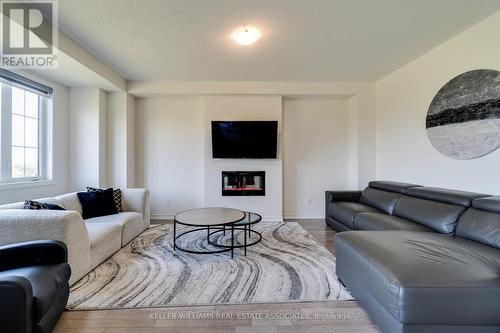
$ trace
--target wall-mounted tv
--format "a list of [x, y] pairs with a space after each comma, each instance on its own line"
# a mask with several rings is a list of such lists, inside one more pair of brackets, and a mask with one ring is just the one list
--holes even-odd
[[211, 125], [212, 135], [212, 154], [213, 158], [237, 158], [260, 159], [273, 159], [277, 157], [277, 143], [278, 121], [212, 121]]

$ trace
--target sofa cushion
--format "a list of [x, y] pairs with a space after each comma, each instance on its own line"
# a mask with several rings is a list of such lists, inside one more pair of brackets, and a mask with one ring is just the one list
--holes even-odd
[[400, 182], [388, 181], [372, 181], [370, 182], [369, 183], [369, 187], [376, 189], [392, 192], [397, 193], [404, 194], [408, 188], [415, 187], [420, 187], [421, 185]]
[[410, 221], [402, 218], [381, 213], [362, 212], [356, 215], [354, 221], [354, 230], [376, 230], [380, 231], [385, 230], [396, 230], [415, 231], [434, 232], [433, 230], [423, 225], [416, 223]]
[[500, 214], [500, 196], [489, 196], [491, 197], [480, 198], [482, 199], [477, 199], [472, 202], [472, 207], [478, 209], [492, 212]]
[[86, 220], [86, 223], [98, 223], [113, 224], [120, 225], [122, 229], [121, 241], [121, 245], [124, 246], [138, 235], [143, 231], [143, 216], [136, 212], [123, 212], [117, 214], [93, 218]]
[[86, 223], [90, 241], [90, 257], [92, 269], [98, 265], [121, 248], [122, 229], [121, 225], [108, 223], [94, 222]]
[[352, 229], [337, 221], [331, 217], [329, 216], [328, 215], [325, 219], [326, 224], [331, 227], [331, 228], [337, 232], [349, 231], [352, 230]]
[[439, 188], [429, 187], [416, 187], [414, 188], [409, 188], [406, 192], [407, 195], [414, 197], [456, 205], [462, 205], [460, 206], [470, 207], [472, 200], [479, 198], [490, 196], [489, 195], [471, 192], [462, 191]]
[[[23, 202], [19, 202], [3, 205], [0, 206], [0, 210], [7, 209], [24, 209], [25, 204], [24, 200]], [[41, 199], [36, 199], [35, 201], [49, 204], [53, 205], [57, 205], [63, 208], [64, 208], [63, 204], [58, 200], [55, 198], [39, 198]]]
[[12, 203], [3, 205], [0, 206], [0, 210], [15, 209], [24, 209], [24, 202], [14, 202], [16, 203]]
[[411, 197], [404, 195], [398, 202], [394, 210], [393, 215], [416, 222], [433, 229], [438, 232], [448, 234], [453, 234], [455, 230], [458, 219], [465, 209], [465, 207]]
[[354, 218], [357, 213], [364, 212], [380, 212], [380, 210], [367, 205], [361, 203], [351, 202], [335, 202], [330, 204], [329, 211], [329, 216], [353, 230], [353, 224]]
[[400, 198], [402, 194], [385, 191], [380, 190], [367, 187], [362, 193], [360, 199], [360, 203], [362, 203], [379, 209], [383, 211], [388, 214], [392, 214], [394, 208], [397, 202]]
[[394, 231], [379, 232], [369, 231], [357, 231], [336, 234], [337, 274], [351, 291], [354, 297], [359, 299], [362, 305], [367, 294], [374, 298], [397, 321], [408, 324], [449, 325], [500, 325], [500, 259], [500, 250], [458, 237], [428, 232]]
[[62, 207], [66, 209], [67, 210], [75, 211], [82, 215], [82, 207], [76, 192], [72, 193], [65, 194], [55, 197], [62, 205]]
[[491, 197], [489, 198], [479, 199], [472, 201], [473, 208], [468, 209], [459, 219], [455, 235], [468, 239], [490, 246], [500, 249], [500, 197]]
[[394, 182], [382, 180], [375, 180], [368, 183], [368, 187], [375, 188], [379, 190], [387, 191], [397, 193], [403, 194], [407, 192], [405, 191], [411, 187], [420, 187], [421, 185], [412, 184], [408, 183]]
[[32, 287], [33, 297], [33, 321], [36, 323], [40, 321], [50, 309], [55, 304], [62, 301], [66, 304], [67, 298], [63, 297], [69, 288], [68, 281], [71, 273], [69, 265], [64, 263], [54, 265], [34, 266], [26, 267], [0, 272], [0, 277], [4, 275], [24, 277], [30, 281]]

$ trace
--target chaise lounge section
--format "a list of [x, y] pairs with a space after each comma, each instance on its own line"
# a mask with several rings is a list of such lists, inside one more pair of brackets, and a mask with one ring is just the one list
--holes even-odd
[[494, 197], [483, 194], [426, 187], [410, 184], [387, 182], [371, 182], [368, 188], [361, 192], [327, 192], [327, 223], [338, 231], [351, 230], [356, 231], [339, 232], [336, 237], [336, 272], [339, 277], [383, 332], [500, 332], [500, 197]]

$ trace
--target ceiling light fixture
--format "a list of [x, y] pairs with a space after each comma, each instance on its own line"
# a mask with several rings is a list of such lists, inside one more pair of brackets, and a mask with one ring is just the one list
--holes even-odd
[[261, 32], [257, 29], [253, 27], [248, 26], [244, 26], [235, 30], [232, 34], [231, 37], [234, 41], [241, 45], [247, 46], [252, 44], [259, 40], [261, 36]]

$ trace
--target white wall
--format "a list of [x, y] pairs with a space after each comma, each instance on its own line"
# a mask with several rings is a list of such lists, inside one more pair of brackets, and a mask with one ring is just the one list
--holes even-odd
[[[284, 205], [287, 217], [323, 217], [324, 191], [328, 189], [358, 188], [375, 177], [375, 164], [366, 162], [375, 157], [371, 150], [368, 157], [362, 156], [360, 145], [364, 145], [364, 150], [374, 146], [374, 114], [362, 116], [374, 110], [373, 86], [362, 84], [340, 90], [338, 95], [323, 97], [312, 93], [283, 99], [282, 95], [248, 94], [204, 95], [186, 94], [179, 96], [144, 97], [136, 99], [136, 186], [150, 188], [153, 218], [161, 219], [172, 218], [174, 214], [188, 208], [204, 206], [225, 206], [258, 212], [267, 220], [282, 220]], [[279, 120], [279, 137], [278, 158], [265, 160], [212, 159], [210, 125], [212, 120]], [[221, 171], [266, 171], [266, 196], [244, 197], [221, 196]], [[369, 123], [373, 128], [365, 131], [361, 138], [359, 128], [363, 128]], [[283, 122], [284, 108], [290, 110], [290, 117]], [[358, 162], [362, 158], [365, 168], [358, 168]], [[290, 145], [283, 146], [287, 134]], [[283, 167], [287, 172], [284, 185]], [[287, 161], [282, 161], [285, 153], [288, 157]], [[350, 90], [357, 94], [346, 94]], [[304, 148], [298, 151], [296, 146]]]
[[[349, 189], [358, 189], [367, 184], [360, 184], [359, 179], [365, 177], [364, 182], [369, 181], [374, 178], [375, 172], [375, 161], [370, 162], [370, 166], [369, 171], [365, 174], [360, 174], [359, 161], [359, 123], [358, 96], [353, 96], [347, 101], [348, 117], [349, 155]], [[372, 143], [373, 145], [375, 141], [375, 135], [373, 134]], [[375, 131], [375, 126], [373, 120], [373, 127], [372, 131]], [[371, 117], [374, 118], [375, 114]]]
[[126, 127], [126, 151], [127, 157], [126, 162], [127, 166], [126, 183], [127, 187], [135, 187], [136, 161], [135, 157], [136, 149], [136, 115], [135, 106], [136, 108], [135, 99], [133, 96], [127, 94], [126, 103], [127, 122]]
[[107, 143], [106, 124], [106, 93], [100, 89], [94, 88], [70, 88], [70, 141], [70, 152], [69, 156], [70, 164], [70, 189], [75, 191], [83, 189], [87, 186], [103, 187], [107, 185], [107, 176], [106, 147]]
[[[209, 96], [204, 98], [204, 109], [205, 113], [204, 128], [204, 206], [222, 206], [251, 211], [261, 214], [264, 220], [282, 220], [283, 215], [282, 174], [282, 96]], [[213, 159], [211, 149], [211, 120], [232, 120], [236, 121], [251, 120], [278, 120], [278, 159]], [[221, 171], [266, 171], [265, 183], [266, 189], [266, 196], [222, 196], [221, 189]]]
[[108, 113], [108, 117], [107, 121], [108, 127], [108, 179], [110, 186], [117, 187], [126, 187], [127, 170], [127, 166], [124, 162], [127, 158], [127, 142], [126, 138], [127, 134], [127, 126], [126, 93], [117, 92], [119, 93], [108, 93], [108, 103], [107, 107]]
[[283, 123], [284, 143], [283, 156], [284, 182], [283, 186], [284, 198], [284, 212], [285, 218], [324, 218], [324, 190], [349, 188], [350, 184], [349, 177], [350, 135], [348, 99], [320, 98], [285, 98], [283, 105]]
[[356, 137], [351, 140], [355, 145], [356, 161], [352, 161], [351, 165], [357, 167], [357, 186], [350, 186], [354, 188], [363, 188], [367, 186], [369, 182], [376, 177], [376, 130], [375, 87], [369, 84], [361, 94], [354, 96], [354, 101], [350, 105], [351, 108], [356, 107], [349, 112], [353, 112], [352, 119], [356, 121], [355, 130], [350, 133], [355, 133]]
[[20, 73], [22, 75], [37, 81], [53, 88], [53, 105], [52, 112], [53, 122], [52, 153], [53, 157], [52, 172], [53, 182], [47, 185], [41, 186], [33, 186], [14, 189], [0, 189], [0, 204], [44, 197], [49, 197], [66, 192], [68, 189], [68, 173], [69, 167], [68, 163], [69, 139], [69, 133], [68, 129], [69, 121], [69, 89], [64, 86], [32, 74]]
[[158, 98], [136, 99], [136, 186], [149, 188], [151, 195], [151, 209], [152, 217], [157, 219], [172, 218], [174, 214], [186, 209], [203, 206], [203, 138], [204, 133], [203, 124], [204, 118], [201, 98]]
[[464, 72], [475, 69], [491, 69], [500, 70], [500, 13], [483, 21], [412, 62], [399, 69], [376, 83], [377, 163], [377, 178], [413, 182], [420, 184], [453, 188], [496, 194], [500, 194], [500, 149], [484, 157], [472, 160], [454, 160], [443, 155], [433, 148], [426, 135], [425, 124], [426, 113], [433, 97], [447, 81]]
[[324, 96], [346, 98], [350, 100], [349, 104], [351, 121], [351, 141], [355, 146], [350, 157], [350, 188], [356, 189], [365, 187], [376, 175], [375, 166], [376, 162], [375, 151], [376, 140], [375, 117], [375, 84], [371, 82], [281, 82], [267, 81], [263, 82], [253, 81], [222, 81], [218, 82], [186, 81], [182, 82], [170, 81], [129, 81], [127, 86], [130, 94], [143, 97], [152, 97], [176, 95], [221, 96], [303, 96], [315, 97]]
[[[266, 160], [213, 159], [211, 153], [211, 140], [210, 125], [212, 120], [278, 120], [281, 135], [282, 102], [280, 96], [268, 97], [219, 96], [197, 97], [181, 97], [141, 98], [136, 100], [136, 186], [149, 188], [151, 192], [151, 200], [152, 218], [168, 219], [180, 211], [191, 208], [206, 206], [224, 206], [250, 210], [260, 213], [269, 220], [282, 220], [282, 153], [280, 136], [279, 159]], [[221, 173], [223, 171], [242, 170], [266, 171], [266, 197], [221, 197]]]
[[99, 171], [98, 177], [99, 181], [99, 187], [108, 187], [108, 126], [107, 121], [108, 117], [107, 104], [107, 93], [101, 89], [98, 89], [99, 117], [98, 130], [98, 141], [99, 161], [98, 165]]
[[108, 93], [107, 106], [107, 138], [108, 142], [107, 149], [108, 179], [109, 186], [124, 188], [134, 187], [135, 183], [135, 101], [133, 97], [123, 92]]
[[[97, 87], [110, 91], [126, 91], [126, 80], [86, 50], [59, 31], [59, 47], [58, 52], [59, 66], [57, 70], [29, 70], [15, 71], [24, 76], [53, 88], [53, 163], [52, 167], [53, 181], [43, 186], [26, 186], [15, 189], [11, 186], [0, 189], [0, 204], [28, 199], [53, 196], [81, 188], [86, 185], [107, 186], [107, 132], [106, 123], [107, 93]], [[135, 173], [133, 163], [129, 162], [127, 178], [129, 184], [133, 184]], [[92, 114], [79, 113], [91, 106], [99, 110], [98, 119]], [[127, 103], [129, 107], [129, 118], [134, 118], [133, 111], [134, 98], [129, 95]], [[133, 154], [136, 145], [127, 143], [128, 158], [135, 162]], [[133, 121], [129, 125], [127, 140], [134, 142]], [[93, 91], [92, 94], [83, 93], [84, 90]], [[91, 101], [86, 99], [84, 95], [91, 96]], [[96, 152], [101, 157], [96, 157]], [[100, 133], [94, 135], [96, 131]]]

